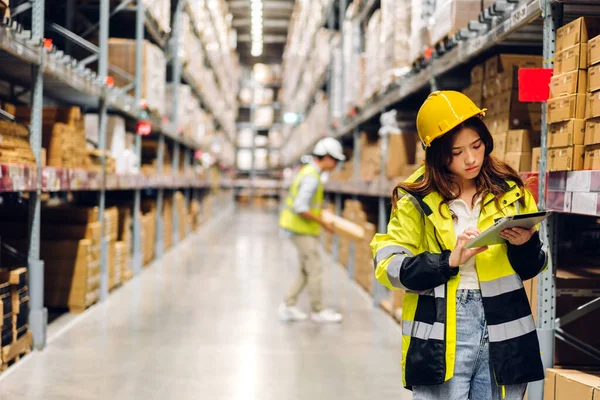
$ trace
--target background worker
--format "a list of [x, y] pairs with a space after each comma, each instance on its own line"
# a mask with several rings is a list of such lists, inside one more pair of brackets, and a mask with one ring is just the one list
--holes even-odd
[[426, 149], [426, 163], [393, 192], [393, 209], [387, 233], [376, 235], [371, 245], [375, 256], [377, 281], [393, 290], [406, 290], [402, 318], [403, 384], [413, 390], [414, 400], [522, 400], [528, 382], [542, 380], [544, 375], [536, 329], [527, 296], [522, 281], [533, 278], [546, 267], [547, 255], [536, 229], [511, 228], [501, 232], [504, 244], [472, 249], [464, 247], [470, 240], [492, 226], [500, 216], [537, 212], [536, 202], [517, 172], [492, 155], [493, 139], [482, 119], [485, 110], [479, 109], [466, 95], [453, 91], [431, 93], [417, 114], [417, 131]]
[[322, 323], [331, 323], [340, 322], [343, 318], [341, 314], [322, 305], [322, 276], [326, 262], [320, 250], [319, 238], [321, 227], [333, 233], [333, 226], [321, 218], [322, 207], [324, 192], [321, 174], [335, 169], [337, 163], [345, 160], [342, 145], [334, 138], [324, 138], [317, 143], [313, 151], [312, 160], [301, 169], [295, 177], [291, 186], [280, 216], [279, 223], [285, 237], [290, 237], [298, 252], [300, 268], [299, 274], [288, 292], [284, 302], [280, 305], [278, 312], [280, 319], [284, 321], [299, 321], [307, 319], [307, 315], [296, 307], [298, 297], [307, 285], [311, 302], [311, 321]]

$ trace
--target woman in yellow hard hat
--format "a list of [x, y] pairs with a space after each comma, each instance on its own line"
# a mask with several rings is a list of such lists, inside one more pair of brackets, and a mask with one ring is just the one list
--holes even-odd
[[482, 119], [486, 109], [479, 109], [466, 95], [452, 91], [439, 91], [431, 94], [420, 109], [417, 118], [418, 133], [426, 149], [426, 164], [395, 189], [393, 196], [393, 210], [386, 233], [376, 235], [371, 244], [375, 260], [377, 280], [390, 289], [407, 291], [403, 306], [402, 334], [403, 338], [403, 384], [413, 390], [415, 400], [522, 399], [528, 382], [542, 380], [544, 376], [536, 330], [527, 296], [522, 282], [534, 277], [544, 269], [547, 263], [547, 254], [536, 229], [513, 228], [502, 232], [505, 244], [469, 249], [464, 246], [473, 238], [493, 225], [496, 219], [503, 216], [537, 211], [536, 202], [516, 171], [492, 155], [493, 139]]

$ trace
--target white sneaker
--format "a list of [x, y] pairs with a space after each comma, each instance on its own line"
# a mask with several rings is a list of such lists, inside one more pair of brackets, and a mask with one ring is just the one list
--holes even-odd
[[287, 306], [284, 302], [278, 307], [278, 312], [279, 318], [283, 321], [304, 321], [309, 317], [304, 313], [295, 306]]
[[340, 323], [343, 319], [343, 315], [340, 313], [331, 309], [324, 309], [317, 313], [311, 313], [311, 320], [318, 323]]

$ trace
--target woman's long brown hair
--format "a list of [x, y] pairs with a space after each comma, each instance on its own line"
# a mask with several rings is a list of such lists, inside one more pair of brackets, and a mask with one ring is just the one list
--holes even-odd
[[477, 193], [474, 199], [479, 197], [484, 198], [490, 193], [494, 195], [499, 209], [499, 199], [506, 191], [506, 180], [512, 180], [522, 191], [525, 185], [523, 181], [517, 172], [507, 164], [499, 160], [490, 154], [493, 150], [493, 139], [485, 123], [478, 117], [472, 117], [442, 136], [434, 140], [426, 151], [425, 172], [421, 179], [415, 182], [403, 182], [397, 185], [393, 193], [393, 207], [395, 207], [399, 198], [398, 189], [401, 189], [409, 193], [420, 196], [425, 196], [436, 190], [445, 200], [440, 205], [440, 214], [442, 209], [442, 205], [461, 196], [461, 189], [454, 175], [448, 169], [453, 157], [452, 152], [453, 145], [456, 135], [464, 128], [469, 128], [478, 133], [485, 146], [485, 158], [480, 173], [476, 179]]

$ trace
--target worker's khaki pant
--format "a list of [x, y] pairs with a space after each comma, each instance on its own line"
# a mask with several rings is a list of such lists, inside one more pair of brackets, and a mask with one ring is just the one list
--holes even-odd
[[299, 295], [307, 285], [311, 301], [311, 307], [313, 312], [318, 312], [322, 310], [322, 278], [324, 267], [324, 261], [321, 255], [320, 248], [319, 238], [314, 236], [292, 235], [292, 240], [298, 252], [300, 261], [300, 273], [296, 280], [290, 289], [286, 298], [286, 306], [292, 306], [296, 305]]

